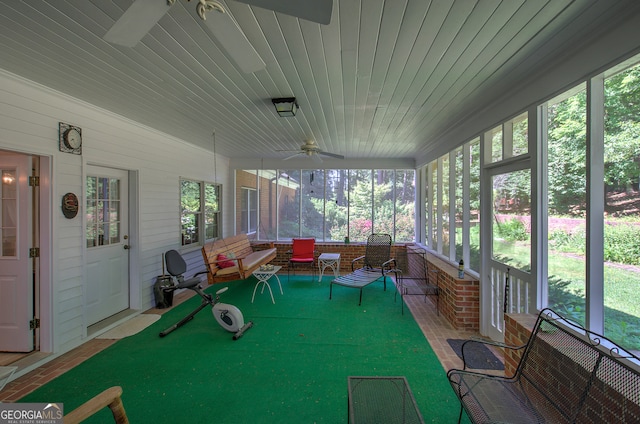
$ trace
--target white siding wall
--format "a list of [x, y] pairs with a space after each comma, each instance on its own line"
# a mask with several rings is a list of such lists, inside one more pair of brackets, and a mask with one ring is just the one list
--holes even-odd
[[[132, 240], [133, 256], [132, 280], [134, 284], [133, 308], [143, 310], [155, 306], [152, 288], [156, 276], [161, 274], [161, 253], [172, 248], [179, 249], [180, 238], [179, 177], [214, 182], [213, 153], [122, 117], [0, 70], [0, 149], [50, 157], [52, 166], [52, 205], [42, 205], [51, 208], [52, 222], [50, 254], [53, 266], [51, 271], [52, 299], [42, 299], [52, 310], [51, 317], [40, 317], [53, 322], [53, 352], [62, 353], [82, 343], [87, 336], [83, 314], [83, 282], [91, 276], [84, 273], [84, 236], [82, 212], [84, 201], [84, 170], [87, 164], [126, 169], [138, 174], [138, 198], [136, 204], [130, 206], [139, 212], [139, 216], [133, 217], [131, 225], [138, 226], [139, 240]], [[83, 155], [79, 156], [58, 152], [58, 125], [59, 121], [82, 127], [83, 143]], [[233, 189], [229, 183], [228, 158], [218, 157], [217, 182], [222, 183], [226, 207], [223, 214], [224, 234], [229, 236], [233, 221], [230, 217]], [[67, 191], [78, 194], [81, 207], [78, 217], [68, 220], [61, 214], [60, 199]], [[184, 253], [191, 273], [203, 266], [199, 250]]]

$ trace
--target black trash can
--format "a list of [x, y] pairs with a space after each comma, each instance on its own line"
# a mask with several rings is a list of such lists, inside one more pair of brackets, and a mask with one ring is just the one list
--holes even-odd
[[154, 284], [154, 294], [157, 308], [162, 309], [167, 308], [172, 306], [173, 298], [173, 290], [162, 290], [166, 287], [170, 287], [173, 286], [173, 281], [171, 275], [161, 275], [156, 278], [156, 282]]

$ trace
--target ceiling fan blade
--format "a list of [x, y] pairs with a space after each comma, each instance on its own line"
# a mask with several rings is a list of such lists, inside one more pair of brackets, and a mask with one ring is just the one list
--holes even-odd
[[134, 47], [165, 14], [167, 13], [171, 6], [165, 1], [151, 0], [136, 0], [115, 23], [103, 37], [104, 40], [110, 43], [130, 47]]
[[265, 64], [245, 35], [231, 16], [227, 12], [223, 13], [213, 10], [206, 13], [204, 22], [208, 28], [222, 46], [244, 73], [252, 73], [265, 68]]
[[333, 0], [236, 0], [240, 2], [289, 15], [306, 20], [326, 25], [330, 23], [332, 12]]
[[342, 155], [326, 152], [320, 151], [317, 152], [321, 155], [322, 155], [331, 157], [340, 159], [344, 159], [344, 156]]
[[305, 155], [304, 154], [303, 152], [299, 152], [295, 154], [287, 157], [282, 160], [288, 160], [301, 155]]

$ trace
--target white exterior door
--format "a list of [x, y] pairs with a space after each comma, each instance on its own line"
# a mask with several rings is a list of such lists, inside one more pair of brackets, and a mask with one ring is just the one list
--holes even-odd
[[[531, 212], [508, 213], [516, 204], [527, 202], [531, 199], [531, 170], [524, 166], [529, 163], [523, 161], [489, 169], [484, 174], [483, 184], [491, 189], [484, 189], [482, 197], [482, 215], [492, 217], [483, 221], [481, 231], [482, 272], [480, 274], [482, 279], [480, 296], [481, 306], [481, 333], [496, 341], [504, 341], [504, 313], [529, 313], [535, 310], [535, 304], [537, 288], [531, 272], [531, 243], [506, 240], [501, 235], [500, 226], [507, 226], [516, 219], [525, 227], [531, 228]], [[512, 192], [513, 180], [528, 182], [529, 192]]]
[[31, 233], [31, 220], [32, 216], [31, 201], [31, 189], [28, 182], [31, 171], [31, 157], [27, 155], [0, 153], [0, 311], [0, 351], [11, 352], [31, 352], [34, 348], [34, 330], [30, 328], [30, 323], [34, 318], [33, 297], [34, 293], [33, 284], [32, 260], [29, 256]]
[[129, 289], [128, 186], [128, 172], [124, 170], [89, 166], [87, 170], [85, 200], [86, 227], [85, 232], [87, 254], [86, 259], [86, 272], [85, 311], [88, 326], [129, 308]]

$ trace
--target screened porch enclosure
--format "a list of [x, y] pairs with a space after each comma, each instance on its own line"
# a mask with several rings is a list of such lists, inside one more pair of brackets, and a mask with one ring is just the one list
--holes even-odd
[[514, 111], [512, 117], [490, 127], [417, 169], [236, 169], [236, 229], [260, 240], [289, 240], [295, 237], [314, 237], [318, 242], [363, 243], [369, 233], [379, 232], [391, 234], [395, 244], [416, 243], [428, 249], [428, 256], [442, 260], [455, 268], [462, 259], [465, 271], [480, 282], [480, 332], [497, 340], [503, 339], [504, 313], [533, 313], [547, 306], [630, 349], [640, 350], [640, 299], [637, 289], [640, 277], [640, 65], [637, 56], [522, 111]]
[[239, 232], [244, 232], [259, 240], [290, 240], [297, 237], [313, 237], [319, 242], [365, 242], [372, 232], [390, 234], [396, 243], [415, 242], [415, 204], [416, 194], [415, 171], [404, 169], [295, 169], [249, 170], [236, 170], [236, 227]]
[[640, 350], [640, 250], [640, 57], [635, 57], [572, 87], [559, 95], [525, 111], [515, 112], [514, 117], [486, 131], [417, 170], [422, 182], [424, 222], [419, 223], [424, 229], [421, 241], [435, 255], [455, 264], [462, 259], [467, 270], [480, 279], [480, 332], [497, 340], [503, 339], [504, 313], [531, 313], [548, 306], [595, 332], [603, 334], [628, 349]]

